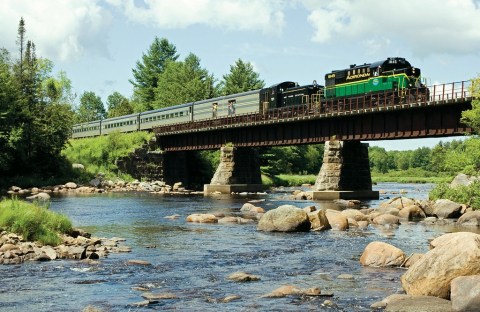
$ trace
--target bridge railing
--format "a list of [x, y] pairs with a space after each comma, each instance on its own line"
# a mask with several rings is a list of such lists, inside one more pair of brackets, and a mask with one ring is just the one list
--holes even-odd
[[316, 118], [329, 117], [339, 115], [368, 113], [375, 111], [398, 109], [406, 109], [410, 107], [415, 107], [423, 105], [438, 105], [450, 102], [462, 102], [470, 99], [470, 81], [455, 82], [392, 92], [391, 91], [346, 98], [336, 98], [324, 100], [320, 102], [312, 102], [299, 105], [279, 108], [269, 110], [264, 113], [255, 112], [251, 113], [239, 114], [223, 117], [198, 120], [193, 122], [185, 122], [156, 127], [152, 130], [157, 134], [222, 128], [273, 122], [278, 122], [308, 118]]

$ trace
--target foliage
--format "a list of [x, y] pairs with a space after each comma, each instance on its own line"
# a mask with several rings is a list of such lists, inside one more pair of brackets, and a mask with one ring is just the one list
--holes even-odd
[[370, 168], [381, 173], [386, 173], [390, 169], [394, 168], [393, 162], [394, 164], [394, 160], [392, 156], [388, 154], [384, 148], [374, 146], [369, 148], [369, 156]]
[[476, 210], [480, 209], [480, 181], [476, 181], [471, 184], [467, 186], [460, 186], [453, 188], [449, 187], [449, 185], [445, 183], [437, 185], [429, 194], [429, 198], [432, 200], [441, 199], [448, 199], [458, 203], [461, 203], [469, 205]]
[[221, 94], [227, 95], [253, 90], [260, 89], [264, 87], [264, 81], [259, 78], [259, 74], [255, 72], [251, 63], [242, 61], [243, 60], [239, 59], [234, 63], [236, 64], [230, 66], [230, 72], [223, 76], [223, 80], [220, 85]]
[[158, 100], [156, 96], [158, 92], [157, 90], [159, 77], [164, 71], [168, 62], [176, 61], [178, 57], [176, 47], [164, 38], [160, 39], [156, 37], [150, 46], [148, 52], [142, 55], [142, 60], [136, 62], [136, 68], [132, 69], [134, 79], [129, 81], [131, 82], [134, 88], [134, 94], [136, 101], [136, 103], [142, 106], [139, 111], [150, 110], [154, 108], [153, 103]]
[[453, 176], [445, 173], [441, 174], [434, 172], [428, 171], [421, 168], [410, 168], [406, 170], [391, 170], [386, 173], [380, 173], [377, 171], [372, 171], [372, 182], [376, 183], [383, 182], [412, 183], [441, 183], [451, 181], [453, 178]]
[[107, 99], [108, 117], [109, 118], [132, 114], [134, 111], [134, 109], [129, 100], [118, 92], [115, 92], [110, 95], [109, 95]]
[[472, 79], [472, 83], [469, 89], [469, 91], [474, 100], [472, 100], [472, 110], [463, 111], [461, 121], [463, 122], [472, 128], [476, 134], [480, 134], [480, 75], [476, 76], [478, 77]]
[[62, 242], [58, 234], [69, 233], [72, 228], [72, 222], [66, 216], [48, 210], [47, 207], [43, 207], [38, 204], [33, 204], [13, 199], [15, 200], [2, 200], [0, 203], [0, 226], [9, 231], [23, 236], [26, 241], [38, 241], [45, 245], [51, 245], [55, 246]]
[[289, 174], [318, 174], [322, 165], [324, 146], [320, 144], [315, 144], [311, 145], [303, 145], [279, 147], [274, 147], [264, 148], [260, 150], [262, 165], [262, 172], [268, 175]]
[[153, 107], [156, 108], [168, 107], [173, 105], [201, 100], [211, 98], [216, 95], [216, 90], [214, 86], [214, 77], [205, 69], [201, 68], [199, 58], [193, 54], [189, 54], [183, 62], [179, 61], [171, 61], [167, 62], [163, 73], [159, 75], [157, 88], [155, 88], [155, 101]]
[[[104, 173], [109, 177], [120, 176], [115, 162], [122, 156], [126, 156], [136, 148], [140, 147], [145, 143], [149, 141], [153, 134], [145, 132], [140, 132], [124, 133], [114, 132], [104, 136], [71, 140], [69, 142], [69, 146], [61, 153], [72, 163], [79, 163], [84, 165], [86, 171], [93, 176], [100, 172]], [[129, 178], [123, 175], [122, 178]]]
[[63, 72], [55, 79], [51, 74], [53, 63], [46, 59], [37, 57], [35, 44], [26, 38], [25, 21], [21, 18], [18, 29], [19, 60], [12, 61], [8, 52], [0, 48], [0, 174], [9, 178], [28, 174], [37, 175], [41, 173], [44, 177], [50, 177], [58, 174], [59, 165], [62, 161], [60, 153], [70, 133], [73, 123], [73, 112], [69, 101], [72, 97], [70, 81]]
[[106, 117], [106, 113], [105, 108], [101, 99], [101, 98], [91, 91], [85, 91], [80, 98], [80, 104], [77, 113], [76, 118], [76, 122], [79, 123], [88, 122], [103, 119]]
[[276, 175], [271, 176], [267, 175], [262, 175], [262, 184], [269, 187], [278, 186], [292, 187], [296, 186], [300, 186], [306, 184], [314, 185], [316, 180], [317, 175], [293, 175], [282, 174]]

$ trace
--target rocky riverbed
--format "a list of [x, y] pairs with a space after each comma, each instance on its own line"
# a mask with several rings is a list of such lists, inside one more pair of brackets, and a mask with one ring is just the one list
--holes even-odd
[[[114, 257], [108, 257], [93, 269], [88, 266], [77, 269], [74, 264], [67, 264], [76, 272], [90, 272], [88, 277], [64, 275], [61, 269], [46, 272], [77, 285], [99, 285], [83, 289], [87, 292], [80, 298], [76, 295], [78, 288], [63, 287], [77, 302], [68, 306], [77, 310], [91, 304], [99, 310], [148, 309], [160, 307], [187, 310], [195, 306], [207, 311], [215, 311], [219, 308], [239, 311], [254, 307], [263, 311], [275, 310], [324, 309], [335, 311], [369, 310], [371, 306], [393, 311], [417, 311], [434, 305], [434, 311], [449, 311], [456, 306], [454, 302], [475, 303], [476, 298], [455, 300], [457, 294], [468, 295], [470, 290], [460, 286], [466, 284], [475, 290], [475, 271], [462, 271], [460, 275], [446, 283], [450, 301], [430, 292], [425, 298], [411, 293], [403, 280], [407, 272], [424, 261], [431, 267], [436, 263], [431, 259], [442, 258], [437, 253], [433, 258], [426, 255], [435, 250], [444, 252], [471, 241], [463, 250], [471, 250], [475, 261], [476, 237], [458, 239], [447, 248], [438, 244], [430, 251], [429, 242], [447, 232], [469, 231], [478, 233], [478, 214], [467, 206], [444, 201], [432, 202], [422, 199], [396, 196], [401, 192], [386, 191], [387, 200], [372, 203], [356, 201], [339, 201], [335, 203], [318, 203], [295, 198], [301, 191], [285, 192], [274, 195], [245, 196], [179, 197], [115, 193], [113, 197], [104, 195], [52, 197], [52, 209], [61, 211], [72, 217], [75, 223], [100, 236], [123, 236], [133, 247], [130, 253], [120, 253]], [[100, 287], [124, 294], [122, 298], [108, 304], [99, 304], [88, 291]], [[2, 270], [6, 285], [13, 280], [20, 284], [29, 283], [27, 278]], [[80, 239], [80, 246], [86, 236], [80, 235], [64, 241]], [[103, 246], [86, 247], [85, 257], [94, 248]], [[468, 264], [459, 267], [475, 268], [479, 266]], [[33, 300], [31, 304], [42, 306], [41, 301]], [[409, 278], [404, 280], [412, 284], [417, 278]], [[51, 311], [64, 309], [56, 305]], [[21, 241], [10, 234], [10, 239]], [[466, 280], [454, 280], [465, 276]], [[412, 288], [429, 289], [424, 286]], [[428, 268], [418, 272], [429, 272]], [[61, 252], [55, 251], [57, 258]]]
[[25, 241], [21, 235], [0, 230], [0, 264], [9, 265], [14, 265], [22, 263], [26, 261], [48, 261], [62, 259], [82, 260], [88, 263], [105, 257], [111, 253], [130, 252], [132, 248], [124, 245], [125, 239], [115, 237], [110, 239], [94, 237], [90, 234], [82, 230], [76, 229], [72, 231], [71, 235], [61, 235], [62, 243], [57, 246], [46, 246], [36, 242]]

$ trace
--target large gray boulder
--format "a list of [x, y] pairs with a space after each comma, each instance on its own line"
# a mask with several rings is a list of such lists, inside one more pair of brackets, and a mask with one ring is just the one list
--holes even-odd
[[282, 205], [275, 209], [270, 210], [265, 213], [259, 221], [257, 229], [261, 231], [275, 232], [288, 232], [309, 231], [311, 226], [307, 213], [304, 210], [292, 205]]
[[467, 226], [480, 226], [480, 211], [469, 211], [464, 214], [458, 219], [457, 224]]
[[472, 276], [461, 276], [456, 278], [452, 280], [451, 285], [451, 295], [452, 311], [457, 312], [476, 312], [480, 311], [480, 275], [474, 275]]
[[435, 202], [435, 203], [433, 207], [433, 215], [437, 216], [439, 218], [444, 218], [442, 219], [451, 218], [456, 218], [460, 217], [462, 208], [462, 205], [460, 204], [447, 199], [440, 199]]
[[451, 305], [450, 301], [443, 299], [431, 296], [415, 296], [399, 294], [395, 294], [383, 300], [387, 302], [386, 305], [385, 312], [451, 312]]
[[450, 283], [455, 277], [480, 274], [480, 235], [468, 232], [460, 232], [456, 233], [451, 233], [446, 237], [439, 237], [431, 243], [435, 247], [413, 264], [401, 278], [402, 286], [407, 293], [411, 295], [419, 295], [434, 296], [446, 299], [450, 299]]
[[450, 184], [450, 187], [455, 188], [459, 186], [467, 186], [474, 182], [474, 181], [478, 181], [478, 178], [474, 176], [471, 176], [461, 173], [454, 178]]

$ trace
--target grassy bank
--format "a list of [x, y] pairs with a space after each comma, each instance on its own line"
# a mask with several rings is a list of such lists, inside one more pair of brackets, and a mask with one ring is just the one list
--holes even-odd
[[55, 246], [62, 242], [58, 234], [71, 232], [72, 224], [70, 220], [65, 216], [48, 210], [48, 207], [13, 199], [0, 201], [0, 227], [7, 231], [22, 235], [25, 240], [30, 241], [37, 241], [45, 245], [50, 245]]
[[119, 177], [126, 180], [132, 179], [126, 174], [119, 173], [115, 164], [117, 159], [121, 157], [126, 156], [136, 148], [141, 146], [152, 138], [153, 133], [142, 132], [122, 133], [116, 132], [108, 135], [98, 137], [70, 140], [69, 145], [62, 153], [71, 163], [78, 163], [84, 165], [87, 175], [84, 179], [90, 178], [100, 172], [104, 173], [107, 178]]
[[292, 175], [283, 174], [279, 175], [272, 176], [262, 175], [262, 183], [268, 187], [289, 186], [300, 186], [303, 184], [314, 184], [316, 179], [316, 175]]
[[372, 171], [372, 182], [375, 183], [385, 182], [408, 183], [446, 183], [451, 181], [454, 177], [447, 174], [430, 172], [419, 168], [413, 168], [406, 170], [402, 170], [390, 171], [387, 173], [381, 173]]

